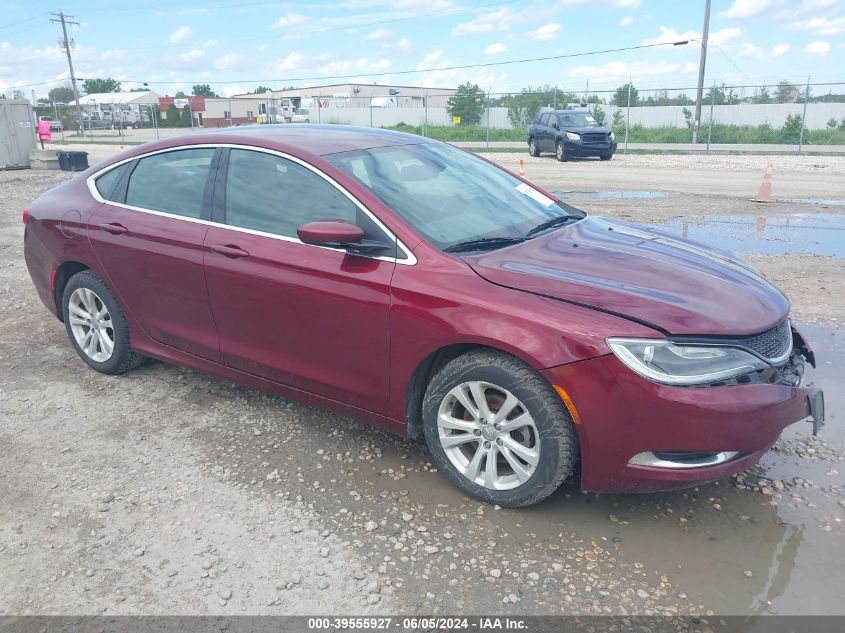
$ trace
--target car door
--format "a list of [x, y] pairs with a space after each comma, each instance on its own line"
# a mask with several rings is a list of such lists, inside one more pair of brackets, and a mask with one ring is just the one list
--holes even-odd
[[210, 360], [221, 361], [217, 331], [212, 317], [203, 267], [203, 246], [210, 219], [212, 174], [216, 161], [215, 147], [177, 149], [148, 155], [121, 167], [119, 182], [99, 189], [101, 179], [115, 179], [110, 171], [97, 179], [97, 189], [104, 202], [90, 217], [88, 229], [90, 242], [110, 286], [117, 294], [130, 315], [151, 338], [166, 345]]
[[390, 284], [395, 264], [394, 257], [370, 257], [348, 254], [343, 250], [304, 244], [297, 237], [297, 228], [307, 222], [338, 219], [352, 222], [364, 229], [365, 237], [391, 241], [361, 206], [333, 183], [298, 159], [264, 151], [232, 148], [222, 160], [218, 186], [223, 224], [214, 224], [206, 236], [205, 268], [213, 311], [220, 335], [220, 348], [226, 365], [299, 389], [369, 410], [376, 410], [388, 397], [389, 312]]

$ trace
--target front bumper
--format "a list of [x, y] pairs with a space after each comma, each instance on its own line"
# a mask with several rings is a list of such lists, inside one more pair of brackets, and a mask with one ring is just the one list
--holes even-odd
[[[724, 478], [753, 466], [778, 438], [784, 428], [811, 415], [810, 396], [818, 390], [778, 384], [757, 383], [712, 387], [676, 387], [654, 383], [634, 373], [613, 355], [548, 369], [541, 372], [552, 384], [561, 386], [568, 392], [581, 418], [577, 427], [581, 451], [581, 487], [587, 491], [621, 493], [677, 489]], [[670, 468], [629, 462], [640, 453], [687, 452], [737, 453], [728, 459], [700, 467]]]
[[603, 143], [585, 143], [581, 141], [570, 140], [568, 139], [564, 141], [567, 154], [574, 157], [586, 157], [608, 155], [612, 155], [616, 152], [617, 146], [617, 142]]

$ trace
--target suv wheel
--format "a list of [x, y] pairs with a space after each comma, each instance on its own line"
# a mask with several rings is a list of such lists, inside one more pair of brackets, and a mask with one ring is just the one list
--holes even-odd
[[602, 161], [606, 161], [611, 160], [611, 159], [613, 156], [613, 154], [604, 154], [600, 156], [600, 158]]
[[85, 270], [71, 277], [64, 290], [62, 304], [64, 322], [72, 345], [82, 359], [93, 369], [106, 374], [121, 374], [145, 362], [145, 357], [132, 351], [129, 345], [129, 329], [123, 313], [108, 286], [90, 270]]
[[556, 145], [556, 156], [559, 161], [564, 162], [568, 161], [569, 157], [566, 151], [564, 141], [558, 141]]
[[575, 428], [561, 399], [548, 383], [527, 364], [511, 356], [493, 351], [476, 351], [457, 358], [445, 365], [432, 379], [424, 397], [422, 411], [426, 442], [439, 468], [464, 492], [489, 503], [512, 507], [526, 506], [539, 502], [554, 492], [574, 471], [578, 456], [578, 446]]
[[534, 138], [530, 138], [528, 144], [529, 150], [529, 154], [533, 157], [540, 157], [540, 152], [537, 146]]

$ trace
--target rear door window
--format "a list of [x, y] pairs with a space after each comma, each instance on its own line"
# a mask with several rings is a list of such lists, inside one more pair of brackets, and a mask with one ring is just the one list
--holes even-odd
[[126, 196], [127, 205], [189, 218], [198, 219], [202, 216], [204, 194], [210, 166], [215, 152], [214, 147], [178, 150], [140, 158], [129, 179]]
[[95, 185], [97, 190], [103, 199], [110, 201], [118, 201], [116, 197], [117, 191], [117, 186], [129, 165], [130, 164], [126, 163], [111, 170], [98, 177], [95, 181]]

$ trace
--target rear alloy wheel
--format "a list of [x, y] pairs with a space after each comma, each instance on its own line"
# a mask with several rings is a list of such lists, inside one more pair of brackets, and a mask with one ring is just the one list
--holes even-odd
[[565, 145], [562, 141], [558, 141], [556, 145], [556, 156], [559, 161], [564, 162], [568, 161], [569, 157], [566, 151]]
[[145, 362], [145, 357], [132, 351], [129, 346], [129, 332], [125, 317], [113, 295], [106, 284], [89, 269], [72, 276], [63, 290], [63, 318], [69, 338], [76, 351], [89, 366], [102, 373], [111, 374], [120, 374]]
[[537, 503], [555, 491], [574, 470], [577, 457], [577, 440], [574, 427], [560, 398], [542, 377], [526, 364], [510, 356], [492, 351], [478, 351], [458, 358], [445, 365], [430, 382], [423, 404], [424, 429], [427, 443], [438, 466], [461, 489], [477, 498], [490, 503], [514, 507]]
[[534, 138], [531, 138], [528, 143], [529, 149], [529, 154], [533, 157], [540, 157], [540, 152], [537, 146]]

